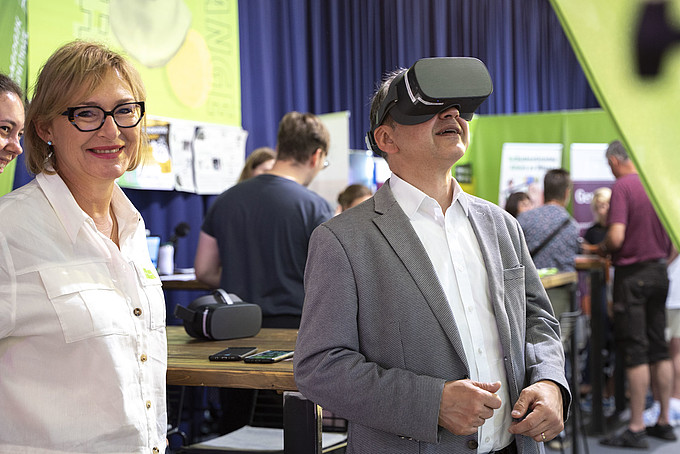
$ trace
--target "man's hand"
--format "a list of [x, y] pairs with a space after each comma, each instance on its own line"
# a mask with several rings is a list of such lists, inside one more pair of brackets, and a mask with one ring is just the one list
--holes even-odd
[[511, 414], [514, 419], [509, 431], [514, 434], [529, 436], [539, 443], [550, 440], [559, 434], [564, 429], [563, 416], [563, 404], [561, 391], [558, 385], [551, 381], [543, 380], [523, 389], [515, 405]]
[[501, 398], [494, 394], [500, 389], [500, 382], [490, 383], [481, 383], [465, 379], [445, 383], [440, 405], [439, 418], [439, 425], [456, 435], [469, 435], [477, 432], [478, 427], [484, 424], [485, 420], [493, 416], [493, 411], [501, 407]]

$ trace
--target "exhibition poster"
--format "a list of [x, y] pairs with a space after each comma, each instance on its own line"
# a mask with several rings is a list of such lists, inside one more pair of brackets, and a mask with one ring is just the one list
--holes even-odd
[[532, 204], [536, 207], [543, 204], [543, 181], [545, 173], [549, 170], [561, 167], [563, 145], [559, 143], [504, 143], [502, 149], [498, 205], [504, 207], [508, 196], [515, 192], [527, 192], [531, 198]]

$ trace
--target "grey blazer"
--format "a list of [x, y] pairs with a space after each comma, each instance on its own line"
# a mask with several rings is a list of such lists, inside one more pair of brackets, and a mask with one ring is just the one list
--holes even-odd
[[[475, 453], [477, 435], [457, 436], [438, 426], [438, 412], [444, 382], [469, 377], [468, 367], [454, 317], [426, 251], [386, 182], [373, 198], [319, 226], [311, 237], [305, 276], [305, 300], [294, 360], [296, 385], [307, 398], [348, 420], [348, 453]], [[545, 378], [561, 385], [566, 418], [570, 397], [564, 371], [564, 355], [559, 336], [559, 326], [528, 251], [519, 225], [514, 218], [495, 205], [464, 193], [469, 200], [469, 217], [480, 244], [489, 277], [490, 294], [503, 351], [511, 400], [513, 405], [524, 387]], [[519, 453], [543, 453], [543, 446], [526, 437], [517, 436]]]

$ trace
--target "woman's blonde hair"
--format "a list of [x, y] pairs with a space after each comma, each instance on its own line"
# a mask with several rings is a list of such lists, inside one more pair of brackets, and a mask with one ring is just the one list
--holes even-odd
[[[58, 170], [58, 165], [50, 147], [38, 134], [38, 125], [45, 125], [57, 118], [69, 105], [92, 94], [111, 71], [116, 71], [121, 80], [128, 84], [135, 101], [146, 101], [146, 92], [139, 73], [122, 55], [112, 51], [102, 44], [77, 40], [63, 46], [53, 53], [41, 69], [35, 87], [33, 97], [29, 105], [26, 118], [25, 139], [26, 166], [31, 173], [38, 174], [43, 172], [53, 174]], [[136, 154], [132, 158], [128, 170], [134, 170], [141, 162], [142, 156], [148, 145], [148, 137], [146, 133], [146, 121], [143, 117]]]
[[591, 202], [591, 209], [595, 212], [597, 202], [609, 202], [611, 198], [611, 189], [608, 187], [601, 187], [594, 190], [593, 195]]

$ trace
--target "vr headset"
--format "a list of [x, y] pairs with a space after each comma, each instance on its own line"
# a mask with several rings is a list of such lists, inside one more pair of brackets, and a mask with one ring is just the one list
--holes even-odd
[[222, 289], [217, 289], [210, 294], [197, 298], [186, 307], [179, 305], [175, 306], [174, 315], [183, 321], [186, 332], [192, 337], [200, 339], [224, 340], [255, 336], [260, 331], [262, 319], [261, 309], [259, 305], [243, 302], [237, 295], [229, 294]]
[[486, 66], [479, 59], [466, 57], [439, 57], [420, 59], [406, 71], [397, 76], [391, 83], [386, 96], [379, 107], [376, 118], [371, 118], [371, 129], [366, 135], [367, 146], [375, 152], [379, 150], [374, 138], [374, 130], [383, 123], [388, 113], [398, 124], [409, 125], [419, 124], [429, 120], [442, 111], [456, 106], [462, 118], [471, 121], [474, 112], [479, 106], [493, 91], [491, 79]]

